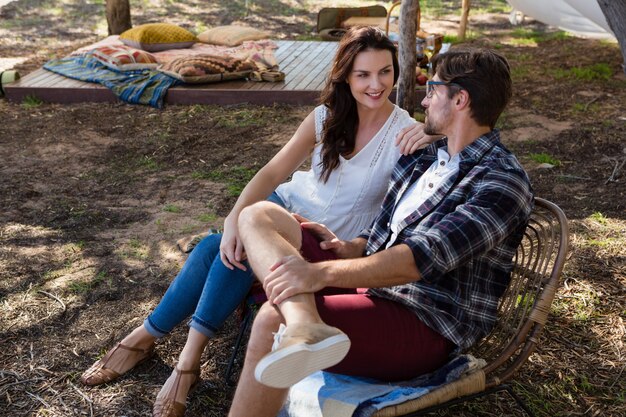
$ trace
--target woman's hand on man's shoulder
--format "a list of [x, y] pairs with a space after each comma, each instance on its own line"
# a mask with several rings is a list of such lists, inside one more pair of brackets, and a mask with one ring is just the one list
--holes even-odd
[[395, 145], [398, 146], [399, 150], [402, 155], [408, 155], [413, 153], [420, 149], [424, 148], [433, 142], [441, 138], [438, 134], [437, 136], [427, 135], [424, 131], [424, 124], [422, 123], [416, 122], [402, 129], [395, 138]]

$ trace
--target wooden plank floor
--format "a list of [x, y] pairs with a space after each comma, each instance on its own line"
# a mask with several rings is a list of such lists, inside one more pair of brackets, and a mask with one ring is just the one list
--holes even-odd
[[[165, 98], [165, 102], [171, 104], [236, 104], [240, 103], [263, 104], [283, 103], [292, 104], [314, 104], [319, 96], [320, 89], [324, 82], [338, 43], [328, 42], [276, 41], [279, 47], [275, 53], [280, 68], [286, 75], [284, 82], [273, 83], [267, 82], [234, 81], [211, 84], [187, 85], [170, 88]], [[43, 69], [39, 69], [6, 86], [6, 98], [13, 102], [21, 102], [28, 96], [34, 96], [46, 102], [67, 103], [92, 102], [115, 102], [117, 99], [109, 89], [98, 84], [79, 81], [68, 78]]]
[[[338, 44], [334, 42], [292, 41], [276, 41], [279, 47], [275, 53], [279, 67], [285, 74], [285, 80], [277, 83], [266, 82], [234, 81], [209, 84], [187, 85], [170, 88], [165, 98], [165, 104], [238, 104], [245, 103], [267, 105], [278, 103], [301, 105], [315, 104], [323, 87]], [[28, 96], [34, 96], [45, 102], [64, 103], [97, 102], [114, 102], [118, 100], [109, 89], [96, 83], [90, 83], [74, 80], [51, 72], [41, 68], [23, 77], [16, 82], [5, 86], [5, 94], [8, 100], [14, 102], [21, 102]]]

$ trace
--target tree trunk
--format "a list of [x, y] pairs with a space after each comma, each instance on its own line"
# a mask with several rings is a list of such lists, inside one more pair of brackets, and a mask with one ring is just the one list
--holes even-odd
[[106, 14], [108, 26], [108, 31], [109, 35], [113, 35], [120, 34], [132, 27], [129, 0], [106, 0]]
[[416, 50], [416, 21], [419, 4], [419, 0], [404, 0], [401, 5], [400, 16], [399, 63], [400, 71], [397, 89], [396, 104], [410, 114], [414, 113], [416, 105], [415, 94], [416, 70], [417, 63]]
[[604, 0], [598, 0], [599, 5], [604, 15], [620, 46], [623, 60], [622, 67], [626, 74], [626, 1]]
[[471, 0], [462, 0], [462, 14], [459, 28], [458, 33], [458, 37], [459, 41], [464, 41], [466, 36], [466, 31], [467, 27]]

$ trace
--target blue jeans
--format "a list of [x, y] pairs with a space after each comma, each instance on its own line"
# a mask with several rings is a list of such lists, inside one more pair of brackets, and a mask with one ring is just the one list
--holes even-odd
[[[180, 272], [176, 277], [155, 309], [144, 321], [144, 325], [148, 332], [155, 337], [161, 338], [192, 314], [189, 326], [208, 337], [213, 337], [226, 320], [236, 309], [245, 298], [251, 287], [254, 279], [251, 269], [246, 261], [247, 272], [237, 268], [230, 270], [221, 262], [219, 249], [222, 234], [212, 234], [203, 239], [192, 251]], [[283, 202], [274, 192], [267, 200], [284, 206]]]

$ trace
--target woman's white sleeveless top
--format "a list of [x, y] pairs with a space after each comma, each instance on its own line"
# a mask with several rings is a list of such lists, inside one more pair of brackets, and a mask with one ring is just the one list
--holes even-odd
[[378, 212], [388, 187], [392, 171], [400, 155], [398, 148], [394, 144], [394, 140], [401, 129], [416, 122], [406, 111], [396, 106], [385, 123], [367, 145], [349, 160], [341, 157], [337, 168], [333, 170], [326, 184], [320, 180], [321, 166], [321, 138], [324, 121], [327, 115], [327, 108], [322, 105], [315, 108], [316, 145], [313, 151], [310, 170], [294, 172], [291, 181], [280, 185], [276, 191], [290, 211], [297, 213], [313, 221], [324, 224], [342, 240], [354, 239], [361, 231], [369, 226]]

